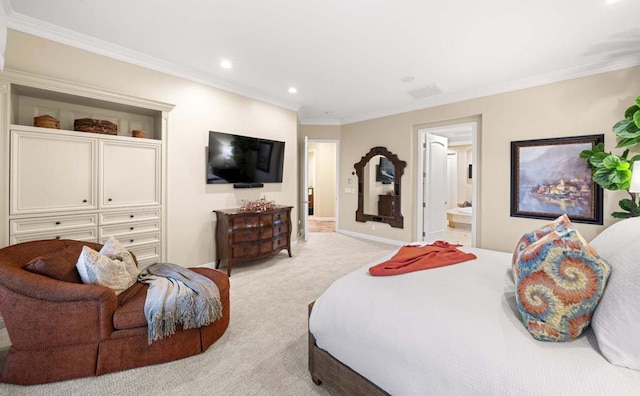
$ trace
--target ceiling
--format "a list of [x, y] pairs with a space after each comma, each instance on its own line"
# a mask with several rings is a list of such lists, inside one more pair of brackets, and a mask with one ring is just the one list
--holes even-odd
[[[609, 4], [613, 0], [447, 0], [182, 0], [178, 1], [132, 0], [1, 0], [7, 12], [8, 27], [244, 95], [298, 111], [302, 124], [343, 124], [621, 68], [640, 65], [640, 0], [622, 0]], [[222, 69], [219, 62], [226, 59], [232, 62], [234, 68]], [[287, 91], [294, 86], [299, 91], [293, 95]]]

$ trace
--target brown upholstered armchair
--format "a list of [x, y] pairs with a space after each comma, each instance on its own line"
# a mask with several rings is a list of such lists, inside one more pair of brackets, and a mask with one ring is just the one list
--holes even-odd
[[[143, 310], [148, 286], [137, 282], [118, 296], [110, 289], [102, 286], [82, 284], [75, 268], [75, 263], [84, 244], [98, 251], [102, 245], [69, 240], [44, 240], [13, 245], [0, 249], [0, 309], [12, 344], [0, 376], [2, 382], [21, 384], [35, 384], [96, 375], [179, 359], [201, 353], [222, 336], [228, 326], [230, 314], [228, 277], [224, 273], [208, 268], [191, 269], [213, 280], [219, 288], [224, 317], [205, 327], [186, 330], [179, 329], [175, 335], [147, 344], [147, 323]], [[33, 259], [38, 257], [44, 258], [39, 261]]]

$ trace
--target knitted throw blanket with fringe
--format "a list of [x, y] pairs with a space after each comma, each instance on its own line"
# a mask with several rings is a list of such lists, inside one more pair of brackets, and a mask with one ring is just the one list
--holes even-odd
[[145, 268], [138, 276], [138, 281], [149, 285], [145, 302], [144, 312], [148, 323], [148, 343], [174, 334], [176, 330], [176, 325], [181, 324], [184, 329], [196, 328], [208, 325], [222, 316], [222, 307], [218, 288], [214, 282], [208, 278], [179, 265], [167, 263], [156, 263]]

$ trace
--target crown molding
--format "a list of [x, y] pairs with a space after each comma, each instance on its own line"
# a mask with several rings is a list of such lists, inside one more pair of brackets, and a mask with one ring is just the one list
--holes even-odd
[[[7, 16], [8, 27], [11, 29], [105, 56], [139, 66], [170, 75], [236, 94], [297, 112], [300, 108], [299, 104], [284, 101], [217, 77], [155, 57], [82, 34], [12, 11]], [[9, 0], [2, 0], [6, 5]]]

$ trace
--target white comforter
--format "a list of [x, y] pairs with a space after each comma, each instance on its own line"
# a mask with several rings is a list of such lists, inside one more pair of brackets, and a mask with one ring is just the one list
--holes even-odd
[[395, 276], [373, 277], [368, 274], [368, 267], [388, 259], [391, 255], [338, 279], [316, 301], [308, 324], [318, 346], [392, 395], [640, 395], [640, 372], [612, 365], [598, 352], [596, 339], [590, 328], [575, 341], [566, 343], [541, 342], [532, 338], [520, 322], [515, 303], [514, 286], [510, 271], [511, 254], [465, 247], [460, 249], [476, 254], [478, 259], [450, 266]]

